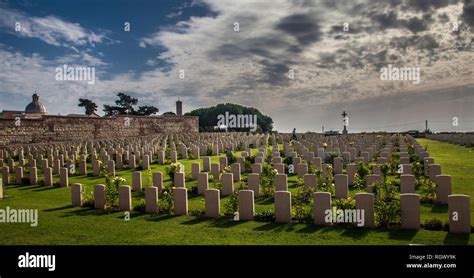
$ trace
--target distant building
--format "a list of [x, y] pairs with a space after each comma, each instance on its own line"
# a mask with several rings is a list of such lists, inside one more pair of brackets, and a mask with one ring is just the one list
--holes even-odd
[[[173, 115], [157, 116], [119, 115], [102, 117], [94, 113], [90, 115], [75, 114], [61, 115], [52, 115], [48, 113], [45, 107], [41, 104], [39, 96], [35, 93], [32, 97], [33, 101], [26, 106], [24, 111], [15, 111], [7, 110], [0, 113], [0, 148], [10, 145], [21, 144], [29, 144], [72, 141], [101, 140], [109, 140], [113, 138], [133, 138], [157, 134], [162, 134], [188, 132], [199, 132], [199, 117], [195, 116], [171, 116]], [[182, 114], [181, 106], [178, 112]]]
[[0, 118], [5, 119], [13, 119], [18, 117], [23, 118], [40, 118], [44, 115], [48, 114], [46, 109], [39, 99], [40, 99], [39, 95], [35, 93], [35, 94], [32, 95], [32, 102], [27, 105], [24, 111], [19, 111], [5, 110], [1, 112]]
[[178, 116], [182, 116], [182, 101], [179, 100], [179, 98], [177, 102], [176, 100], [176, 115]]
[[324, 133], [325, 136], [329, 136], [340, 135], [340, 133], [341, 132], [337, 131], [330, 130], [325, 132]]

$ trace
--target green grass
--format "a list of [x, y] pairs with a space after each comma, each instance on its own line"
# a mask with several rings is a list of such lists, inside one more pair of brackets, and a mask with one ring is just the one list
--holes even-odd
[[[265, 222], [237, 222], [225, 217], [215, 220], [191, 216], [154, 215], [133, 213], [130, 221], [124, 221], [124, 212], [106, 212], [85, 208], [70, 208], [70, 189], [40, 187], [35, 185], [21, 186], [8, 185], [4, 189], [6, 197], [0, 201], [0, 207], [39, 209], [39, 225], [33, 228], [28, 224], [10, 224], [0, 223], [0, 244], [114, 244], [220, 244], [309, 245], [366, 245], [449, 244], [474, 244], [474, 239], [468, 235], [453, 235], [443, 231], [430, 231], [426, 230], [412, 231], [376, 229], [364, 229], [344, 226], [320, 227], [309, 224], [290, 224], [284, 225]], [[453, 192], [473, 195], [467, 182], [473, 178], [474, 165], [466, 166], [472, 171], [450, 172], [450, 167], [456, 167], [452, 163], [457, 160], [467, 163], [469, 149], [433, 141], [422, 141], [428, 143], [431, 156], [435, 157], [435, 161], [442, 164], [443, 172], [453, 175]], [[437, 217], [445, 221], [447, 220], [446, 212], [441, 208], [422, 205], [422, 219]], [[70, 183], [82, 183], [88, 190], [92, 190], [93, 184], [104, 183], [104, 178], [70, 176]], [[204, 201], [202, 196], [189, 195], [189, 210], [204, 210]], [[258, 198], [256, 202], [256, 210], [261, 211], [269, 209], [273, 210], [273, 199]], [[117, 175], [124, 178], [131, 184], [131, 170], [117, 171]], [[179, 160], [185, 165], [186, 173], [190, 172], [192, 163], [197, 160]], [[437, 157], [436, 151], [438, 147], [445, 150], [446, 162]], [[294, 185], [296, 177], [289, 177], [289, 190], [295, 193], [297, 189]], [[152, 171], [165, 171], [165, 166], [153, 164]], [[229, 196], [221, 199], [221, 211], [229, 198]], [[186, 187], [191, 188], [197, 181], [186, 181]], [[146, 171], [143, 171], [142, 181], [146, 182]], [[465, 181], [464, 185], [456, 184], [459, 179]], [[171, 183], [166, 174], [164, 183]], [[218, 162], [218, 157], [213, 157], [211, 162]], [[134, 194], [133, 201], [141, 197]], [[460, 178], [455, 175], [465, 174], [464, 178]], [[467, 159], [455, 157], [460, 154]], [[352, 196], [357, 191], [351, 191]]]

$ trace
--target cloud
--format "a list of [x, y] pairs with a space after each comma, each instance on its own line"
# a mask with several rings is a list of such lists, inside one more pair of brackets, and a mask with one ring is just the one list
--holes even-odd
[[470, 26], [474, 27], [474, 0], [464, 0], [463, 11], [462, 17]]
[[181, 16], [183, 12], [180, 10], [181, 11], [171, 13], [166, 16], [166, 18], [170, 19]]
[[[147, 59], [147, 71], [138, 72], [134, 70], [100, 79], [92, 87], [78, 82], [56, 83], [49, 79], [49, 71], [62, 59], [46, 60], [38, 54], [28, 56], [5, 47], [0, 47], [0, 62], [5, 61], [8, 66], [0, 72], [0, 79], [5, 91], [22, 93], [29, 97], [35, 88], [46, 95], [41, 99], [48, 102], [48, 110], [66, 111], [67, 107], [75, 107], [78, 98], [86, 96], [97, 101], [99, 105], [110, 101], [115, 91], [141, 92], [140, 99], [165, 111], [171, 110], [178, 96], [184, 101], [186, 110], [227, 101], [255, 107], [284, 124], [276, 123], [277, 128], [284, 129], [299, 119], [299, 113], [306, 114], [305, 119], [318, 117], [322, 108], [328, 107], [362, 111], [363, 103], [376, 104], [380, 98], [394, 99], [408, 92], [426, 95], [430, 90], [472, 84], [472, 70], [471, 31], [464, 29], [456, 34], [449, 32], [449, 21], [466, 16], [466, 4], [436, 0], [427, 6], [430, 13], [418, 8], [418, 4], [407, 0], [372, 1], [368, 0], [320, 1], [290, 1], [284, 0], [260, 1], [204, 0], [199, 3], [207, 6], [213, 16], [195, 16], [170, 26], [156, 26], [157, 32], [142, 35], [137, 46], [153, 53]], [[421, 67], [421, 85], [409, 83], [381, 81], [378, 70], [389, 64]], [[88, 51], [88, 57], [78, 52], [63, 58], [73, 61], [87, 61], [105, 69], [108, 64]], [[69, 43], [83, 41], [90, 47], [89, 39], [77, 36], [55, 38], [58, 43]], [[349, 32], [343, 32], [343, 22], [349, 22]], [[294, 70], [295, 79], [288, 79], [289, 69]], [[185, 70], [185, 79], [179, 79], [179, 70]], [[235, 23], [239, 23], [239, 31], [234, 30]], [[157, 66], [167, 64], [167, 70]], [[420, 101], [421, 97], [413, 97], [413, 100]], [[384, 109], [374, 109], [382, 114]], [[87, 35], [90, 31], [82, 30]]]
[[279, 30], [283, 31], [289, 35], [293, 36], [298, 40], [299, 44], [304, 46], [315, 42], [319, 41], [321, 37], [320, 27], [315, 18], [315, 15], [305, 14], [294, 14], [286, 17], [280, 20], [276, 27]]
[[[6, 4], [0, 3], [0, 28], [2, 28], [4, 32], [27, 38], [36, 38], [50, 45], [67, 47], [74, 46], [94, 46], [98, 43], [108, 42], [109, 43], [116, 42], [107, 37], [104, 32], [95, 32], [87, 30], [76, 23], [69, 22], [61, 19], [55, 16], [38, 17], [29, 15], [21, 11], [9, 8]], [[20, 30], [16, 31], [17, 24], [19, 24]]]
[[407, 0], [405, 4], [405, 8], [409, 9], [410, 8], [414, 8], [419, 11], [425, 11], [428, 9], [436, 9], [441, 8], [453, 3], [458, 2], [459, 1], [453, 0]]
[[428, 29], [427, 22], [417, 17], [412, 17], [414, 18], [410, 18], [406, 23], [406, 28], [407, 28], [414, 33], [416, 33], [427, 30]]

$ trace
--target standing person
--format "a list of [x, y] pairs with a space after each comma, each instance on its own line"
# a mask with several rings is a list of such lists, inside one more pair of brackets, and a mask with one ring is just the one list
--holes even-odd
[[294, 128], [292, 134], [292, 140], [297, 140], [296, 132], [296, 128]]

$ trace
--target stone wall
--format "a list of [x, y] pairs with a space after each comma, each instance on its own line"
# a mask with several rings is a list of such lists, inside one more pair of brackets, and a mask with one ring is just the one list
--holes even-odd
[[152, 134], [164, 133], [195, 132], [199, 132], [199, 121], [198, 117], [190, 116], [140, 116], [120, 117], [112, 117], [108, 118], [81, 116], [44, 116], [40, 119], [21, 119], [20, 126], [15, 126], [15, 119], [0, 119], [0, 146], [19, 144], [58, 142], [67, 141], [75, 141], [132, 137], [144, 136]]

